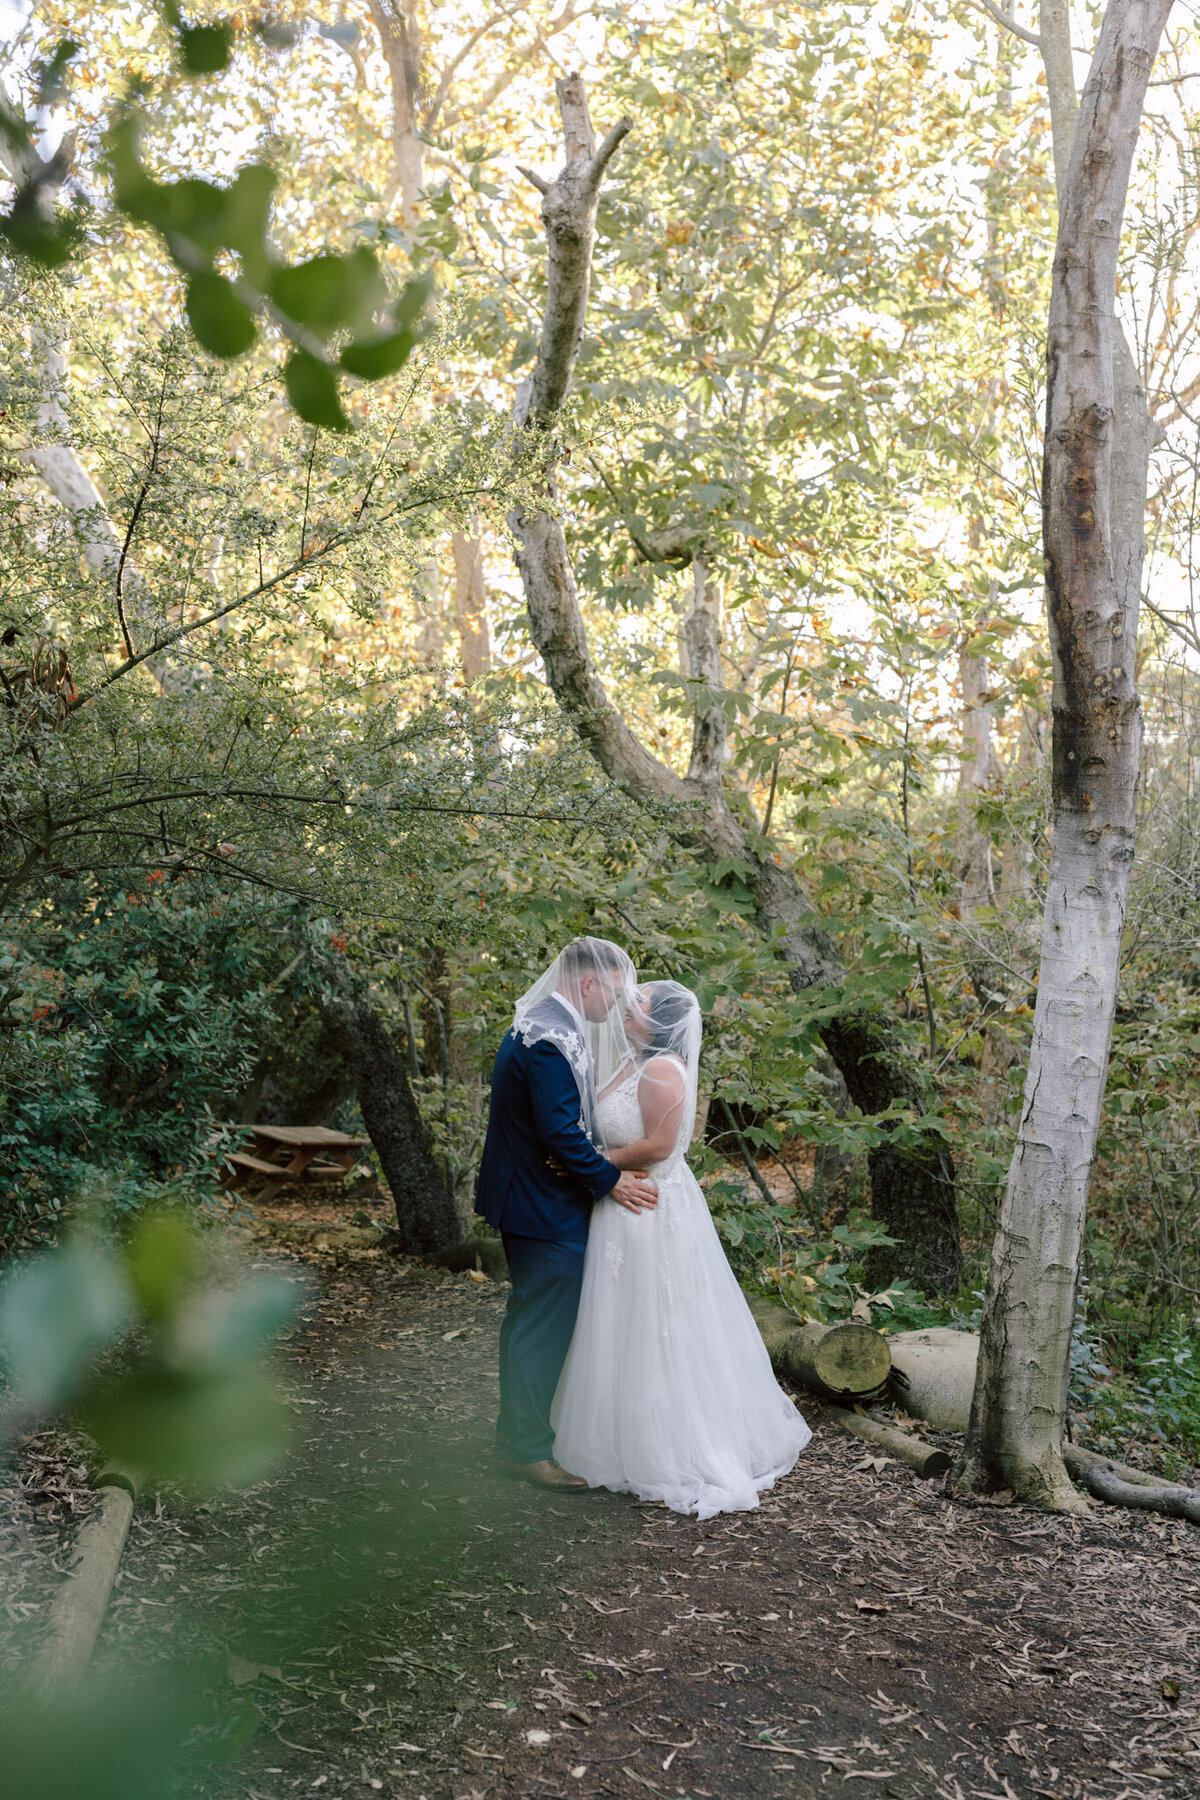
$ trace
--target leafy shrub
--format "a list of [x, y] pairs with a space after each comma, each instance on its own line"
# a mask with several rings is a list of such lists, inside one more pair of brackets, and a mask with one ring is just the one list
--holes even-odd
[[180, 1210], [157, 1207], [144, 1212], [116, 1239], [94, 1208], [58, 1247], [19, 1262], [0, 1284], [0, 1351], [11, 1388], [6, 1423], [20, 1427], [64, 1413], [82, 1424], [107, 1459], [146, 1479], [169, 1480], [200, 1493], [257, 1479], [272, 1467], [286, 1443], [288, 1420], [266, 1363], [267, 1350], [294, 1315], [301, 1284], [279, 1273], [235, 1269], [211, 1233], [199, 1232]]
[[224, 891], [208, 878], [191, 876], [175, 882], [155, 871], [138, 887], [73, 883], [0, 939], [0, 1238], [7, 1249], [49, 1235], [76, 1195], [102, 1181], [114, 1213], [139, 1209], [148, 1195], [211, 1194], [231, 1130], [220, 1123], [250, 1075], [259, 1042], [272, 1017], [271, 976], [289, 952], [284, 932], [292, 922], [275, 901]]
[[1176, 1468], [1200, 1463], [1200, 1325], [1178, 1317], [1164, 1334], [1142, 1346], [1133, 1368], [1094, 1390], [1091, 1408], [1091, 1428], [1098, 1437], [1165, 1446]]
[[874, 1292], [863, 1282], [868, 1251], [895, 1242], [864, 1213], [853, 1211], [845, 1222], [816, 1230], [793, 1203], [768, 1203], [736, 1180], [717, 1179], [706, 1190], [714, 1222], [743, 1286], [780, 1299], [803, 1319], [827, 1322], [853, 1317], [895, 1329], [946, 1323], [947, 1311], [930, 1307], [924, 1296], [906, 1280], [895, 1283], [886, 1290]]

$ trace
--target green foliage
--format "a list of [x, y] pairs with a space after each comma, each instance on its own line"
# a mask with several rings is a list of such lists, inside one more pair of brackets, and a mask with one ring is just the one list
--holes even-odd
[[183, 17], [182, 9], [172, 0], [161, 0], [161, 11], [165, 22], [176, 32], [182, 66], [187, 74], [197, 76], [218, 73], [227, 68], [234, 36], [234, 28], [223, 20], [197, 26], [190, 24]]
[[[287, 393], [298, 416], [310, 424], [339, 431], [349, 429], [331, 359], [333, 339], [339, 340], [341, 365], [362, 380], [378, 380], [400, 372], [415, 342], [415, 326], [430, 290], [424, 278], [412, 279], [394, 303], [375, 255], [362, 243], [344, 255], [326, 253], [289, 266], [280, 262], [268, 239], [275, 175], [262, 163], [244, 166], [226, 189], [193, 177], [167, 183], [155, 180], [142, 160], [137, 119], [129, 112], [112, 125], [106, 141], [116, 204], [129, 219], [157, 230], [177, 267], [187, 278], [187, 314], [198, 341], [213, 354], [230, 359], [246, 353], [258, 339], [255, 314], [270, 302], [274, 320], [295, 343], [284, 368]], [[240, 273], [233, 281], [214, 266], [225, 252], [237, 257]]]
[[1100, 1442], [1120, 1444], [1123, 1440], [1167, 1450], [1173, 1457], [1173, 1466], [1184, 1470], [1200, 1463], [1200, 1332], [1193, 1321], [1179, 1315], [1163, 1335], [1142, 1344], [1131, 1369], [1096, 1387], [1089, 1397], [1090, 1430]]
[[194, 1669], [174, 1670], [167, 1678], [157, 1669], [134, 1678], [91, 1680], [82, 1691], [35, 1698], [25, 1693], [20, 1707], [9, 1707], [0, 1721], [0, 1751], [12, 1800], [164, 1800], [177, 1790], [180, 1753], [190, 1734], [207, 1719], [205, 1700]]
[[226, 890], [212, 878], [172, 879], [161, 869], [135, 885], [56, 884], [53, 897], [0, 946], [4, 1031], [0, 1046], [0, 1233], [10, 1245], [52, 1231], [63, 1210], [100, 1178], [109, 1182], [116, 1211], [139, 1207], [156, 1185], [203, 1200], [215, 1192], [219, 1159], [228, 1147], [231, 1099], [247, 1079], [273, 1007], [272, 980], [282, 964], [279, 932], [298, 932], [297, 908]]
[[898, 1282], [878, 1292], [865, 1285], [865, 1261], [871, 1249], [895, 1242], [864, 1214], [852, 1211], [843, 1223], [813, 1227], [794, 1203], [769, 1203], [740, 1182], [719, 1179], [708, 1184], [707, 1194], [717, 1229], [744, 1287], [779, 1298], [802, 1319], [831, 1322], [853, 1317], [883, 1328], [914, 1328], [947, 1321], [946, 1309], [933, 1309], [909, 1282]]
[[[374, 253], [363, 242], [344, 253], [328, 252], [288, 265], [271, 238], [271, 212], [277, 174], [264, 162], [246, 164], [226, 187], [192, 175], [170, 182], [158, 179], [144, 159], [141, 144], [145, 97], [140, 106], [123, 104], [105, 134], [107, 169], [114, 207], [122, 218], [153, 231], [186, 283], [185, 312], [197, 343], [216, 358], [233, 359], [247, 354], [259, 340], [258, 317], [269, 318], [272, 336], [292, 343], [284, 368], [285, 390], [298, 416], [313, 425], [341, 432], [351, 428], [339, 394], [339, 370], [369, 384], [396, 375], [411, 355], [431, 284], [423, 277], [410, 279], [395, 297]], [[83, 252], [87, 242], [78, 205], [72, 211], [58, 202], [69, 168], [61, 155], [44, 159], [37, 146], [37, 125], [0, 99], [0, 129], [23, 173], [12, 203], [0, 219], [0, 236], [13, 250], [44, 268], [58, 269]], [[173, 1], [163, 0], [161, 15], [176, 37], [182, 71], [191, 78], [216, 75], [228, 68], [235, 28], [225, 21], [191, 25]], [[61, 101], [79, 44], [65, 39], [34, 72], [34, 103], [38, 110]]]
[[201, 1493], [258, 1479], [275, 1463], [286, 1441], [286, 1415], [262, 1360], [265, 1349], [291, 1319], [297, 1299], [297, 1281], [273, 1274], [233, 1275], [180, 1211], [151, 1210], [139, 1216], [126, 1236], [115, 1241], [93, 1222], [79, 1225], [62, 1245], [15, 1266], [0, 1287], [0, 1352], [8, 1370], [12, 1416], [23, 1423], [67, 1410], [94, 1438], [102, 1455], [143, 1480], [168, 1481]]

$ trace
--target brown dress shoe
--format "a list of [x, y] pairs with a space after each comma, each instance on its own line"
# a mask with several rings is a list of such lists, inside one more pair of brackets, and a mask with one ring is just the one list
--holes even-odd
[[563, 1469], [552, 1459], [543, 1459], [530, 1463], [509, 1463], [505, 1465], [507, 1472], [517, 1478], [535, 1486], [565, 1492], [581, 1492], [589, 1490], [585, 1479]]

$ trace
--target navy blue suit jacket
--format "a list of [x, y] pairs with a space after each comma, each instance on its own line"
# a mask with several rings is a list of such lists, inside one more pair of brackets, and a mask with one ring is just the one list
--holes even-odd
[[[611, 1190], [621, 1173], [593, 1147], [583, 1127], [579, 1087], [564, 1053], [544, 1037], [528, 1047], [519, 1033], [510, 1030], [499, 1049], [493, 1069], [488, 1127], [477, 1181], [475, 1208], [493, 1227], [519, 1235], [585, 1247], [592, 1202]], [[551, 1000], [544, 1004], [553, 1008], [552, 1023], [564, 1032], [579, 1037], [568, 1011]], [[562, 1172], [549, 1166], [552, 1155]]]

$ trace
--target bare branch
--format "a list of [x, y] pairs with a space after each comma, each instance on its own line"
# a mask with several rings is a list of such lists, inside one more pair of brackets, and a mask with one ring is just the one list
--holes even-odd
[[1010, 33], [1035, 48], [1041, 49], [1041, 39], [1037, 34], [1018, 24], [1015, 19], [1001, 11], [991, 0], [963, 0], [969, 9], [982, 16], [988, 17]]
[[608, 163], [624, 138], [629, 135], [633, 128], [631, 119], [625, 115], [609, 130], [595, 155], [594, 162], [595, 178], [598, 183]]

